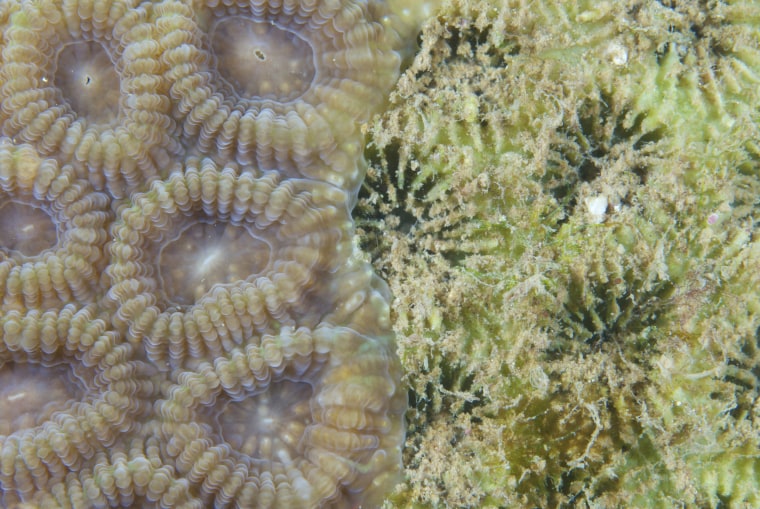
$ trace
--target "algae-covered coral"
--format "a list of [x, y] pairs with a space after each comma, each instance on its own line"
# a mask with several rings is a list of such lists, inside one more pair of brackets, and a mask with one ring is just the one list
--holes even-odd
[[760, 197], [760, 8], [755, 1], [693, 2], [451, 0], [423, 26], [420, 51], [392, 94], [390, 108], [368, 127], [370, 168], [357, 208], [362, 245], [395, 294], [392, 317], [411, 394], [405, 461], [406, 481], [387, 502], [388, 507], [752, 507], [760, 505], [760, 321], [758, 217]]

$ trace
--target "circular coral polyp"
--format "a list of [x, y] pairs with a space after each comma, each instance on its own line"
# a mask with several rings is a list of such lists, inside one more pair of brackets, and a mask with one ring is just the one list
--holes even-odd
[[268, 2], [199, 0], [195, 9], [187, 8], [185, 13], [174, 21], [176, 29], [171, 36], [178, 49], [165, 52], [169, 93], [175, 104], [172, 113], [186, 144], [195, 146], [200, 152], [217, 155], [224, 160], [276, 170], [288, 176], [318, 179], [352, 192], [356, 190], [363, 176], [361, 127], [379, 107], [398, 76], [400, 60], [382, 23], [382, 3], [356, 0], [311, 0], [307, 2]]
[[115, 120], [119, 112], [120, 82], [112, 61], [104, 47], [96, 41], [77, 41], [64, 46], [58, 51], [54, 81], [55, 85], [60, 89], [64, 98], [80, 118], [85, 118], [90, 122], [96, 124], [109, 124]]
[[309, 383], [282, 381], [255, 395], [247, 397], [239, 401], [230, 401], [222, 405], [217, 405], [218, 413], [216, 423], [220, 437], [244, 458], [268, 461], [273, 460], [282, 461], [286, 458], [293, 459], [300, 454], [298, 449], [305, 430], [312, 422], [309, 402], [314, 391]]
[[225, 221], [215, 222], [204, 221], [191, 224], [182, 230], [177, 236], [161, 249], [158, 260], [161, 285], [168, 302], [178, 305], [191, 305], [205, 294], [216, 284], [229, 284], [244, 280], [260, 272], [267, 266], [270, 255], [270, 246], [255, 236], [245, 225], [236, 225]]
[[55, 246], [57, 242], [57, 228], [51, 216], [41, 208], [20, 202], [12, 200], [0, 205], [0, 250], [8, 254], [16, 252], [24, 256], [35, 256]]
[[[20, 3], [11, 20], [12, 28], [5, 31], [0, 66], [0, 132], [19, 143], [30, 143], [42, 155], [72, 166], [80, 178], [87, 178], [96, 189], [109, 191], [112, 196], [121, 198], [158, 175], [169, 166], [170, 157], [180, 151], [179, 145], [172, 135], [174, 124], [170, 117], [171, 104], [164, 81], [163, 51], [170, 49], [157, 41], [172, 42], [165, 32], [172, 26], [164, 22], [159, 26], [149, 2], [139, 3], [132, 0], [115, 0], [103, 3], [98, 0], [41, 0]], [[172, 2], [155, 2], [164, 5], [162, 13], [171, 16]]]
[[53, 159], [43, 159], [30, 145], [15, 145], [4, 138], [0, 138], [0, 205], [0, 252], [0, 300], [5, 310], [44, 309], [57, 309], [68, 302], [89, 303], [94, 299], [106, 261], [104, 250], [108, 236], [106, 229], [111, 217], [109, 196], [95, 191], [86, 180], [77, 178], [75, 169], [68, 165], [62, 166]]
[[313, 50], [307, 41], [294, 32], [273, 23], [256, 22], [236, 15], [219, 19], [212, 28], [210, 35], [212, 50], [217, 60], [217, 70], [239, 96], [285, 102], [296, 99], [309, 89], [315, 76], [315, 71]]
[[39, 365], [10, 363], [0, 367], [0, 435], [8, 435], [17, 431], [38, 426], [50, 418], [54, 412], [66, 410], [72, 401], [81, 399], [85, 392], [80, 380], [65, 366], [44, 367]]
[[246, 346], [236, 347], [211, 362], [191, 362], [173, 375], [174, 383], [163, 388], [165, 398], [158, 401], [155, 408], [162, 422], [158, 432], [175, 464], [177, 472], [199, 485], [202, 499], [233, 501], [237, 507], [378, 507], [381, 497], [394, 485], [401, 462], [400, 451], [404, 436], [401, 416], [405, 408], [405, 391], [398, 386], [399, 367], [386, 340], [361, 336], [348, 329], [322, 324], [313, 329], [273, 323], [269, 333], [249, 336]]
[[[143, 344], [151, 360], [161, 367], [181, 364], [187, 358], [210, 359], [245, 341], [266, 322], [282, 314], [285, 305], [293, 305], [306, 312], [318, 307], [315, 294], [329, 273], [336, 271], [350, 253], [350, 225], [345, 193], [327, 184], [302, 180], [284, 179], [275, 172], [259, 172], [251, 166], [242, 171], [235, 163], [221, 166], [212, 160], [191, 158], [165, 181], [155, 181], [148, 192], [135, 194], [131, 202], [120, 209], [118, 218], [111, 229], [110, 263], [105, 272], [110, 281], [106, 303], [114, 308], [112, 322], [132, 344]], [[175, 247], [170, 240], [178, 230], [184, 232]], [[190, 301], [190, 305], [177, 310], [179, 299]], [[207, 248], [196, 250], [194, 238]], [[197, 229], [184, 230], [189, 225], [204, 224]], [[216, 244], [206, 237], [217, 238]], [[221, 224], [218, 230], [209, 226]]]
[[0, 442], [0, 506], [17, 507], [19, 502], [31, 500], [36, 494], [76, 473], [97, 451], [105, 451], [121, 436], [135, 427], [135, 419], [150, 411], [154, 387], [150, 378], [154, 373], [147, 365], [134, 359], [135, 352], [97, 316], [100, 312], [95, 304], [81, 308], [75, 305], [67, 305], [59, 311], [34, 309], [26, 312], [12, 311], [0, 314]]

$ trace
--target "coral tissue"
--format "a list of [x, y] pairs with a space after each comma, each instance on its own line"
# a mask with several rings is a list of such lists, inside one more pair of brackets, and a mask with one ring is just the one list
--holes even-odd
[[398, 74], [399, 58], [381, 20], [383, 4], [358, 0], [266, 1], [7, 0], [0, 3], [0, 438], [0, 502], [8, 507], [371, 507], [377, 505], [399, 477], [405, 398], [388, 315], [389, 290], [354, 253], [352, 209], [364, 173], [362, 125], [379, 107]]

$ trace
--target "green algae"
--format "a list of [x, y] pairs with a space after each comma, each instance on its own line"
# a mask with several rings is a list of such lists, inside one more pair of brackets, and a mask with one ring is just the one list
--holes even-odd
[[760, 185], [760, 8], [753, 2], [539, 2], [458, 0], [448, 2], [424, 25], [419, 53], [403, 75], [385, 113], [368, 126], [370, 170], [355, 213], [365, 249], [394, 292], [393, 316], [411, 399], [405, 460], [406, 480], [386, 502], [392, 507], [735, 507], [760, 505], [760, 402], [760, 244], [757, 233]]

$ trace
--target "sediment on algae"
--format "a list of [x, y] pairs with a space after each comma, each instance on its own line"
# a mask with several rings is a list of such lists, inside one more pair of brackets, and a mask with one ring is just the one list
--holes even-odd
[[750, 0], [721, 3], [455, 1], [447, 2], [423, 28], [419, 52], [393, 92], [389, 109], [369, 126], [369, 171], [355, 212], [362, 245], [395, 295], [391, 315], [410, 392], [404, 483], [386, 503], [387, 507], [755, 506], [760, 503], [759, 407], [760, 325], [758, 216], [760, 189], [760, 87], [760, 8]]

